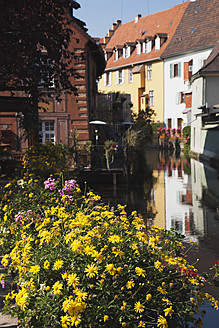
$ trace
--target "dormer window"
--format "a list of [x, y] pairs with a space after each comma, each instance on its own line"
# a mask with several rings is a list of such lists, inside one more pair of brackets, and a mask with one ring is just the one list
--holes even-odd
[[138, 42], [136, 46], [137, 50], [137, 55], [140, 55], [141, 53], [141, 43]]
[[142, 52], [145, 53], [146, 53], [146, 42], [144, 41], [142, 45]]
[[155, 51], [161, 50], [160, 49], [160, 38], [158, 37], [156, 37], [155, 42]]
[[130, 46], [125, 46], [123, 49], [123, 56], [124, 58], [128, 58], [130, 55], [130, 51], [131, 53], [130, 48]]
[[105, 60], [106, 61], [108, 61], [111, 56], [112, 56], [112, 52], [113, 52], [111, 48], [111, 50], [107, 49], [104, 54]]
[[115, 51], [114, 49], [115, 53], [115, 61], [116, 61], [122, 56], [123, 52], [123, 46], [119, 45], [114, 47]]
[[119, 60], [118, 59], [118, 49], [116, 49], [115, 52], [115, 61]]
[[147, 40], [146, 49], [146, 53], [149, 53], [152, 49], [152, 42], [150, 39], [148, 42]]

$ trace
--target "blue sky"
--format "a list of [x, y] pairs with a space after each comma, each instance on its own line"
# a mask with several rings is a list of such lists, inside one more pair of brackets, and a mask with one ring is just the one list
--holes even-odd
[[102, 37], [106, 35], [109, 29], [111, 29], [112, 25], [116, 20], [120, 19], [124, 23], [130, 21], [134, 19], [136, 14], [140, 14], [144, 16], [163, 10], [170, 8], [177, 4], [184, 2], [186, 2], [182, 0], [77, 0], [82, 7], [74, 12], [74, 16], [80, 19], [85, 22], [88, 29], [89, 35], [93, 37]]

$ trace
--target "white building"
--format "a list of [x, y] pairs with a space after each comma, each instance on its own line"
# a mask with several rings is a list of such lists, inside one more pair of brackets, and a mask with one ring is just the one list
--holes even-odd
[[192, 86], [194, 93], [192, 105], [191, 137], [191, 151], [198, 157], [212, 161], [219, 160], [219, 85], [219, 40], [210, 55], [201, 69], [191, 77]]
[[203, 0], [190, 0], [190, 2], [179, 25], [178, 26], [174, 36], [167, 47], [162, 56], [164, 63], [164, 121], [169, 128], [182, 128], [191, 124], [191, 115], [192, 101], [194, 89], [194, 85], [191, 85], [190, 80], [191, 76], [197, 72], [202, 67], [204, 62], [208, 57], [218, 39], [219, 23], [219, 4], [218, 0], [213, 0], [209, 1]]

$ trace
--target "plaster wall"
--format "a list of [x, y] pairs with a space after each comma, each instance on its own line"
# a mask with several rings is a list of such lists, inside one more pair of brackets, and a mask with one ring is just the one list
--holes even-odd
[[[192, 86], [190, 84], [188, 80], [184, 82], [184, 63], [193, 60], [192, 74], [196, 73], [201, 67], [203, 65], [203, 61], [208, 57], [212, 49], [212, 48], [200, 51], [192, 52], [185, 54], [168, 58], [164, 60], [164, 121], [167, 125], [168, 118], [172, 118], [172, 128], [177, 128], [177, 119], [182, 117], [183, 121], [182, 127], [190, 125], [190, 119], [188, 114], [188, 110], [185, 107], [185, 103], [180, 103], [179, 98], [179, 93], [184, 92], [193, 92]], [[173, 68], [177, 63], [181, 63], [181, 73], [180, 77], [170, 77], [170, 67], [171, 63]], [[186, 113], [184, 115], [183, 111], [186, 109]]]

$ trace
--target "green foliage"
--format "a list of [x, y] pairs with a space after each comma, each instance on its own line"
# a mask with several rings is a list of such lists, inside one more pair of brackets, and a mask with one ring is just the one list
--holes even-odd
[[138, 114], [133, 113], [132, 117], [134, 124], [132, 127], [134, 131], [138, 132], [137, 142], [137, 146], [141, 148], [142, 147], [143, 147], [148, 143], [152, 141], [153, 137], [153, 131], [152, 118], [154, 114], [154, 110], [149, 107], [148, 106], [145, 110], [141, 110]]
[[[82, 195], [74, 180], [63, 181], [50, 178], [43, 182], [30, 177], [11, 181], [4, 189], [4, 196], [1, 202], [1, 248], [8, 251], [1, 262], [14, 274], [18, 288], [7, 295], [5, 302], [5, 310], [18, 317], [19, 326], [27, 328], [48, 327], [64, 328], [73, 327], [118, 328], [157, 327], [161, 328], [174, 327], [189, 327], [189, 322], [196, 321], [193, 317], [202, 301], [207, 299], [216, 309], [219, 303], [210, 295], [199, 290], [203, 287], [203, 277], [187, 262], [181, 252], [187, 253], [194, 242], [185, 249], [180, 240], [182, 236], [174, 231], [165, 231], [155, 226], [148, 229], [143, 219], [138, 216], [136, 210], [128, 217], [124, 206], [118, 205], [114, 212], [107, 206], [98, 204], [100, 197], [90, 193]], [[1, 274], [0, 281], [5, 280]]]
[[61, 172], [66, 171], [68, 167], [68, 158], [69, 152], [65, 145], [60, 144], [45, 143], [47, 144], [38, 145], [30, 147], [25, 154], [24, 159], [24, 173], [28, 175], [31, 174], [35, 177], [45, 180], [48, 176], [53, 175], [57, 175]]
[[185, 157], [189, 157], [190, 155], [190, 150], [191, 144], [190, 146], [191, 138], [191, 126], [187, 126], [183, 128], [184, 148], [184, 153]]

